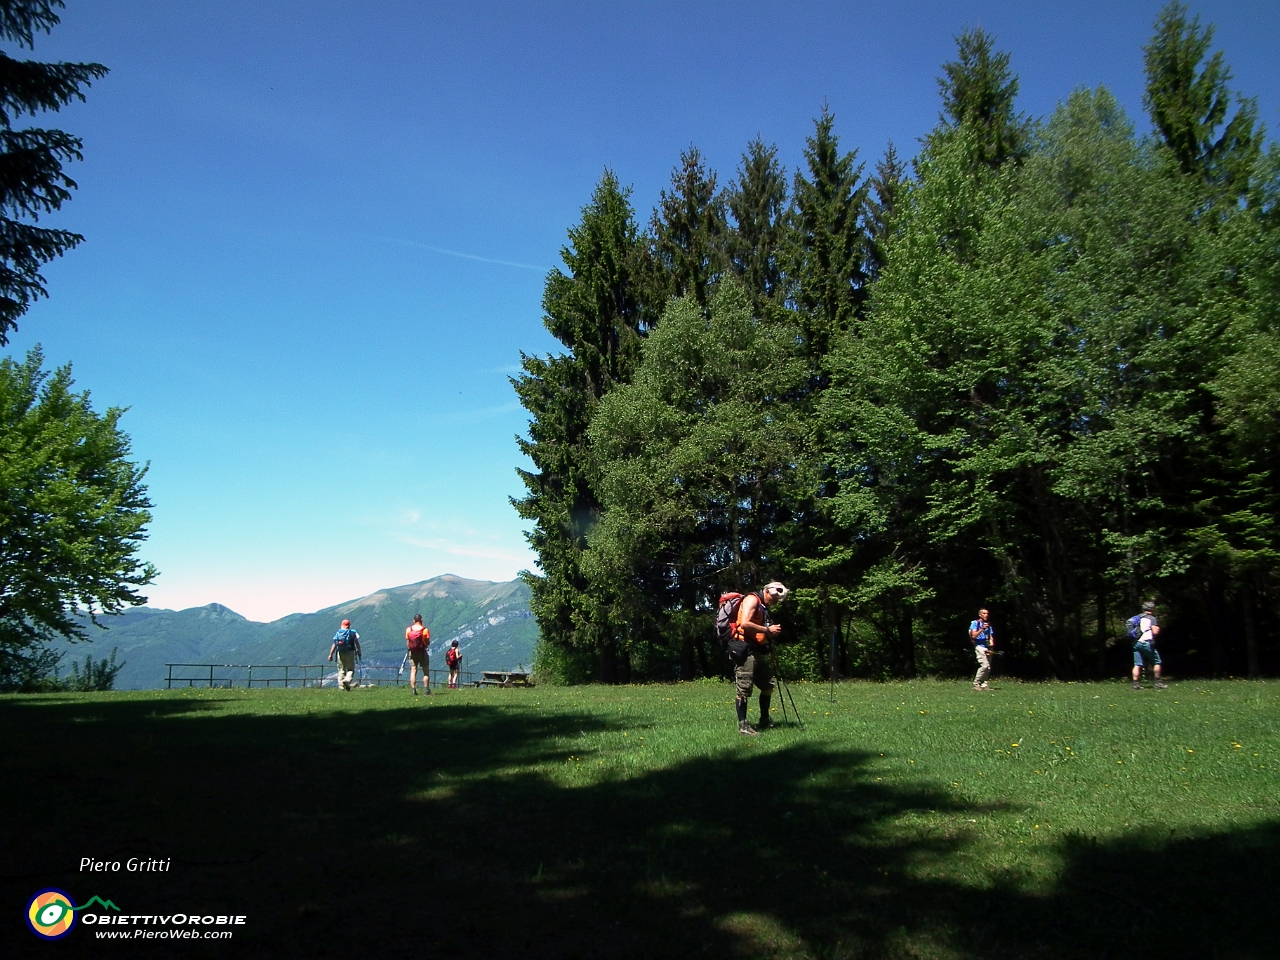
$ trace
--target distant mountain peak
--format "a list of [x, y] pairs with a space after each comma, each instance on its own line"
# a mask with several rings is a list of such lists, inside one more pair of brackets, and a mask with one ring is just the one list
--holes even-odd
[[197, 608], [193, 608], [199, 617], [204, 618], [243, 620], [248, 619], [230, 608], [215, 602]]

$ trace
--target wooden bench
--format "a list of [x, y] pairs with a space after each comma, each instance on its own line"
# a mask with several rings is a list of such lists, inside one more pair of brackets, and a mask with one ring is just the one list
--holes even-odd
[[518, 686], [529, 687], [535, 686], [530, 680], [529, 672], [507, 671], [482, 671], [482, 678], [476, 686], [489, 686], [512, 687]]

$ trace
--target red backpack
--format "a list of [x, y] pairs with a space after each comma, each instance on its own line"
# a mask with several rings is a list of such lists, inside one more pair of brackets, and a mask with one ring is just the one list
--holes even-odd
[[456, 647], [450, 647], [445, 656], [446, 664], [451, 667], [456, 665], [461, 660], [461, 655]]
[[743, 662], [750, 651], [750, 646], [740, 635], [737, 622], [741, 605], [746, 595], [734, 592], [726, 592], [719, 597], [714, 629], [716, 638], [721, 649], [725, 653], [733, 660], [739, 663]]
[[415, 623], [407, 630], [406, 635], [407, 648], [412, 651], [425, 649], [429, 643], [429, 630], [420, 624]]

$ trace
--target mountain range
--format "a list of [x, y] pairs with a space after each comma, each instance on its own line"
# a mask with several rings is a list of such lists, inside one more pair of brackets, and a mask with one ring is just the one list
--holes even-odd
[[530, 588], [519, 580], [497, 583], [445, 575], [421, 582], [387, 589], [308, 614], [292, 614], [269, 623], [253, 622], [219, 603], [177, 611], [140, 607], [100, 620], [106, 631], [85, 623], [92, 643], [60, 641], [53, 648], [64, 653], [64, 673], [72, 658], [109, 656], [113, 647], [125, 665], [116, 678], [116, 689], [144, 689], [164, 686], [167, 663], [263, 664], [313, 664], [325, 662], [334, 633], [345, 618], [360, 635], [365, 663], [399, 665], [405, 651], [404, 631], [418, 611], [431, 632], [432, 668], [443, 669], [443, 649], [458, 638], [465, 671], [507, 670], [531, 664], [539, 630], [529, 608]]

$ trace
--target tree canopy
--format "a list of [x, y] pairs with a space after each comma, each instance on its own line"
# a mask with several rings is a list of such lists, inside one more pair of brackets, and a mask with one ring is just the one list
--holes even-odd
[[[534, 418], [525, 450], [546, 471], [526, 483], [576, 489], [589, 507], [574, 532], [571, 632], [547, 608], [540, 664], [567, 679], [717, 675], [727, 668], [708, 641], [716, 595], [784, 578], [794, 590], [783, 667], [810, 675], [907, 676], [967, 667], [966, 625], [980, 606], [993, 611], [1014, 668], [1029, 675], [1088, 678], [1124, 667], [1123, 620], [1151, 596], [1165, 604], [1163, 644], [1176, 644], [1180, 669], [1222, 673], [1280, 670], [1280, 544], [1276, 529], [1280, 444], [1280, 152], [1265, 152], [1253, 102], [1228, 90], [1230, 72], [1222, 53], [1210, 53], [1212, 32], [1175, 2], [1161, 12], [1145, 54], [1150, 134], [1143, 135], [1106, 88], [1070, 91], [1047, 119], [1020, 114], [1011, 57], [980, 29], [958, 35], [956, 59], [942, 65], [940, 121], [908, 164], [890, 146], [870, 177], [840, 143], [833, 114], [823, 107], [790, 184], [772, 145], [749, 143], [736, 178], [723, 192], [696, 147], [684, 152], [645, 234], [626, 242], [641, 266], [624, 281], [645, 321], [630, 324], [628, 362], [611, 373], [607, 390], [576, 388], [585, 346], [527, 368], [521, 395]], [[559, 589], [551, 522], [539, 520], [530, 535], [544, 566], [534, 590]], [[575, 410], [573, 454], [554, 467], [560, 417], [551, 408]], [[614, 663], [612, 670], [561, 670], [570, 645], [581, 662]]]
[[37, 348], [21, 364], [9, 358], [0, 359], [0, 565], [0, 685], [12, 685], [13, 679], [42, 672], [31, 667], [43, 654], [42, 642], [61, 636], [84, 639], [86, 631], [76, 612], [87, 612], [92, 619], [146, 601], [139, 591], [155, 577], [155, 569], [137, 557], [151, 515], [144, 481], [145, 469], [130, 461], [129, 439], [119, 428], [120, 408], [95, 413], [87, 392], [75, 393], [69, 365], [47, 373]]

